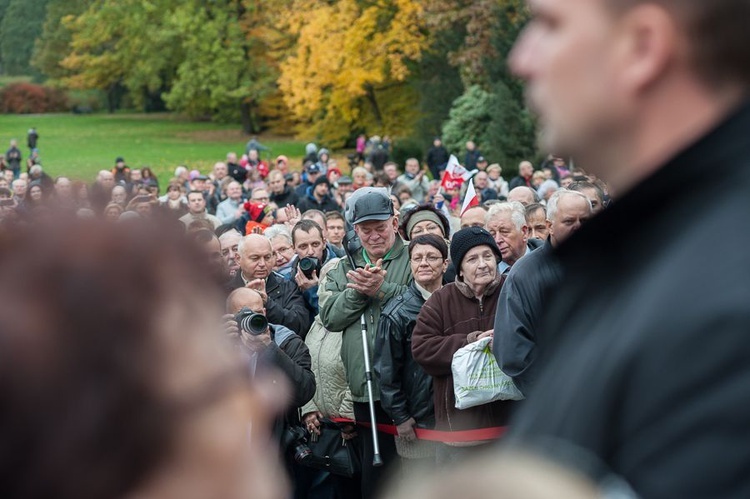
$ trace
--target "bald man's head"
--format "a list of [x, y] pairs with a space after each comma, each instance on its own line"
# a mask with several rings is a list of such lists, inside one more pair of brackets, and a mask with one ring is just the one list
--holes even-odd
[[246, 307], [256, 313], [260, 313], [265, 315], [265, 309], [263, 305], [263, 300], [261, 295], [258, 291], [248, 288], [238, 288], [229, 295], [226, 302], [226, 307], [227, 313], [236, 314], [243, 308]]
[[270, 273], [274, 264], [273, 251], [270, 242], [265, 236], [258, 234], [251, 234], [244, 237], [239, 243], [238, 248], [237, 260], [241, 269], [243, 277], [248, 281], [256, 279], [266, 279]]

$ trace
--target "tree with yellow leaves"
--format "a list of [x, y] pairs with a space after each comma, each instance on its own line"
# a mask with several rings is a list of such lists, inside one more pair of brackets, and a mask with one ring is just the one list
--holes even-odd
[[428, 44], [421, 2], [410, 0], [383, 0], [368, 2], [353, 0], [295, 0], [288, 24], [289, 31], [298, 39], [295, 48], [286, 60], [281, 63], [279, 85], [286, 103], [301, 125], [299, 132], [316, 135], [332, 146], [341, 146], [357, 129], [396, 135], [409, 133], [418, 116], [417, 107], [418, 95], [409, 84], [410, 66], [420, 58]]

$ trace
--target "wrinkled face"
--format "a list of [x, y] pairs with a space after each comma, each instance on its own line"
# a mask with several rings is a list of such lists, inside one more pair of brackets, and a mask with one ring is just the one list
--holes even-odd
[[414, 225], [409, 236], [411, 240], [419, 236], [429, 234], [433, 234], [441, 237], [445, 237], [443, 232], [443, 228], [438, 224], [433, 221], [429, 220], [423, 220]]
[[21, 198], [25, 196], [25, 193], [27, 189], [27, 182], [19, 179], [13, 182], [12, 186], [13, 190], [15, 196], [21, 197]]
[[601, 142], [616, 123], [617, 105], [618, 74], [615, 70], [618, 60], [618, 51], [623, 52], [614, 19], [601, 0], [527, 0], [533, 17], [517, 41], [510, 55], [510, 69], [526, 82], [526, 91], [529, 104], [538, 115], [542, 148], [563, 156], [574, 156]]
[[252, 193], [252, 201], [258, 202], [261, 203], [268, 203], [270, 200], [269, 193], [264, 189], [258, 189]]
[[345, 234], [344, 221], [339, 219], [332, 219], [326, 221], [326, 226], [328, 234], [328, 240], [333, 244], [337, 246], [341, 245]]
[[121, 186], [116, 186], [112, 191], [111, 198], [111, 202], [119, 204], [125, 204], [127, 197], [127, 193], [125, 189]]
[[99, 179], [100, 185], [102, 185], [105, 189], [109, 189], [113, 187], [115, 183], [115, 181], [114, 177], [111, 172], [106, 172], [101, 174]]
[[474, 286], [488, 285], [493, 281], [497, 273], [497, 259], [495, 253], [486, 245], [482, 245], [473, 248], [466, 253], [460, 265], [460, 275], [467, 284]]
[[206, 207], [206, 202], [202, 194], [198, 193], [193, 193], [188, 195], [188, 203], [189, 211], [193, 214], [200, 214], [204, 212]]
[[246, 279], [250, 280], [255, 279], [263, 279], [267, 278], [271, 271], [274, 263], [274, 254], [270, 242], [264, 238], [264, 242], [260, 240], [251, 242], [246, 242], [243, 253], [238, 253], [238, 262], [243, 273]]
[[277, 236], [270, 240], [275, 259], [274, 270], [278, 270], [290, 262], [294, 255], [294, 249], [287, 239], [282, 236]]
[[233, 182], [228, 185], [226, 190], [228, 198], [235, 200], [239, 200], [242, 196], [242, 189], [239, 183]]
[[467, 210], [461, 218], [461, 229], [468, 227], [485, 227], [486, 210], [479, 208], [472, 208]]
[[239, 264], [237, 260], [238, 245], [241, 237], [236, 231], [231, 231], [222, 235], [219, 239], [222, 257], [224, 258], [231, 275], [233, 276], [239, 268]]
[[542, 240], [546, 240], [549, 233], [546, 218], [545, 211], [541, 209], [537, 209], [526, 217], [527, 224], [529, 228], [529, 237]]
[[572, 196], [568, 195], [560, 198], [558, 202], [558, 209], [554, 220], [550, 221], [550, 225], [549, 230], [552, 241], [555, 245], [560, 243], [581, 227], [581, 224], [591, 217], [591, 211], [587, 202], [577, 196]]
[[412, 249], [410, 257], [410, 267], [415, 281], [421, 286], [425, 287], [442, 281], [443, 274], [447, 268], [448, 261], [443, 258], [438, 249], [430, 245], [422, 244], [418, 244]]
[[487, 222], [486, 227], [488, 231], [493, 237], [499, 248], [504, 262], [512, 266], [516, 261], [524, 255], [526, 251], [526, 228], [524, 225], [521, 230], [517, 229], [511, 218], [511, 215], [507, 213], [500, 213], [495, 215]]
[[296, 230], [294, 234], [294, 251], [300, 258], [309, 257], [316, 257], [321, 263], [323, 260], [323, 255], [325, 247], [325, 241], [319, 231], [313, 228], [309, 233], [302, 230]]
[[283, 175], [273, 174], [269, 179], [268, 185], [272, 193], [276, 194], [280, 194], [284, 192], [285, 183]]
[[396, 240], [397, 224], [397, 220], [394, 216], [389, 219], [384, 221], [366, 221], [355, 225], [355, 230], [361, 241], [363, 246], [373, 262], [377, 259], [384, 257], [393, 246]]

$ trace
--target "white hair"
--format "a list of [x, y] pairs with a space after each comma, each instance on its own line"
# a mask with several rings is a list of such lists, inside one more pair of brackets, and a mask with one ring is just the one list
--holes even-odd
[[187, 168], [184, 166], [179, 166], [177, 167], [176, 168], [174, 174], [175, 177], [179, 177], [183, 174], [188, 172]]
[[279, 236], [283, 237], [290, 245], [293, 244], [292, 236], [286, 226], [282, 224], [277, 224], [271, 226], [264, 231], [264, 236], [270, 241]]
[[485, 219], [485, 224], [495, 217], [502, 214], [506, 214], [510, 215], [511, 220], [519, 232], [526, 225], [525, 212], [525, 208], [521, 203], [514, 201], [509, 201], [507, 202], [503, 202], [492, 204], [487, 213]]
[[591, 213], [592, 207], [590, 200], [583, 194], [579, 192], [566, 189], [560, 189], [553, 194], [547, 202], [546, 213], [546, 219], [551, 222], [554, 221], [558, 211], [558, 204], [561, 198], [565, 196], [577, 197], [585, 201]]

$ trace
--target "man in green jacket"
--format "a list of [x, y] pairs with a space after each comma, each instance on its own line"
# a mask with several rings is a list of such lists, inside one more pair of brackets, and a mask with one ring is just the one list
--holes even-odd
[[[370, 422], [360, 317], [364, 314], [366, 320], [370, 359], [372, 365], [374, 339], [381, 312], [388, 300], [404, 292], [411, 278], [408, 252], [404, 243], [398, 235], [398, 221], [391, 201], [385, 189], [373, 188], [361, 188], [347, 201], [346, 214], [362, 244], [362, 248], [353, 255], [357, 268], [353, 269], [347, 257], [336, 262], [321, 283], [319, 289], [320, 318], [329, 331], [343, 331], [341, 354], [354, 403], [354, 413], [358, 422]], [[362, 473], [362, 492], [364, 498], [375, 496], [385, 468], [372, 468], [373, 446], [368, 434], [363, 438]], [[385, 466], [398, 461], [393, 438], [380, 438], [380, 450]], [[379, 390], [377, 379], [373, 379], [373, 391], [377, 423], [393, 424], [382, 409], [378, 400]]]

